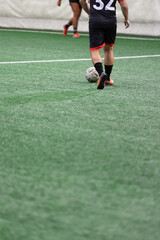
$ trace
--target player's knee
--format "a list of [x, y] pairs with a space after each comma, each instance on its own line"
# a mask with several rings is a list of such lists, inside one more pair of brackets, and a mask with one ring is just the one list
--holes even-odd
[[80, 12], [78, 11], [74, 11], [74, 17], [77, 19], [79, 19], [80, 15]]
[[109, 45], [105, 45], [104, 47], [104, 51], [107, 52], [113, 52], [113, 46]]

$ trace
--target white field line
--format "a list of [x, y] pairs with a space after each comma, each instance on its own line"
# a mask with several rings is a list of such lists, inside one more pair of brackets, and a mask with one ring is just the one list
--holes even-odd
[[[69, 59], [53, 60], [43, 60], [27, 61], [20, 61], [4, 62], [0, 62], [1, 66], [3, 64], [20, 64], [35, 63], [45, 63], [60, 62], [68, 62], [83, 61], [91, 61], [91, 58], [88, 58], [84, 59]], [[149, 58], [160, 57], [160, 54], [156, 55], [149, 55], [135, 56], [131, 56], [117, 57], [113, 58], [116, 60], [121, 59], [132, 59], [145, 58]]]
[[[35, 30], [15, 29], [0, 29], [0, 31], [21, 32], [37, 33], [46, 34], [52, 34], [56, 35], [54, 34], [62, 35], [62, 33], [60, 30], [59, 32], [53, 31], [45, 31], [41, 30], [43, 31]], [[121, 39], [130, 39], [135, 40], [154, 41], [160, 41], [160, 39], [158, 38], [153, 38], [139, 37], [123, 36], [118, 36], [118, 34], [116, 38]], [[89, 34], [87, 33], [80, 33], [81, 36], [87, 36], [88, 38]], [[73, 35], [73, 32], [68, 32], [68, 35]]]
[[116, 38], [120, 39], [124, 39], [135, 40], [139, 40], [148, 41], [146, 40], [153, 41], [160, 41], [160, 39], [156, 38], [148, 38], [136, 37], [132, 37], [120, 36], [116, 36]]

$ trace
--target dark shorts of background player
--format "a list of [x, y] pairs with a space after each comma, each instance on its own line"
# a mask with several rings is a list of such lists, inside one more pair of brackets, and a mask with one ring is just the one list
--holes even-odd
[[82, 5], [81, 7], [79, 0], [69, 0], [70, 3], [78, 3], [79, 4], [79, 8], [82, 9]]
[[117, 24], [115, 23], [110, 24], [108, 23], [99, 24], [91, 21], [89, 23], [89, 28], [90, 44], [90, 48], [91, 52], [93, 50], [99, 49], [105, 46], [106, 45], [114, 46], [115, 44], [116, 32], [117, 28]]

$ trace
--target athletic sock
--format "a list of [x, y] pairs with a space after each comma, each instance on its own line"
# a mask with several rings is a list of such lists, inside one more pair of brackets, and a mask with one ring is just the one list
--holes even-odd
[[94, 66], [100, 77], [100, 75], [101, 75], [103, 71], [103, 67], [101, 62], [97, 62]]
[[105, 65], [105, 73], [107, 74], [108, 78], [108, 80], [110, 80], [110, 76], [112, 71], [113, 65]]
[[69, 23], [64, 26], [67, 28], [67, 29], [73, 24]]
[[77, 31], [77, 28], [74, 28], [74, 35]]

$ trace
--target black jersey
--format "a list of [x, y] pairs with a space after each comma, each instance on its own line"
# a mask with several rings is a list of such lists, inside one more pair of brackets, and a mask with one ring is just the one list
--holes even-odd
[[[110, 21], [111, 19], [111, 18], [116, 20], [116, 4], [117, 0], [90, 0], [90, 20], [94, 19], [94, 21], [103, 22]], [[118, 0], [120, 1], [122, 0]]]

